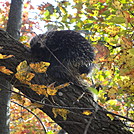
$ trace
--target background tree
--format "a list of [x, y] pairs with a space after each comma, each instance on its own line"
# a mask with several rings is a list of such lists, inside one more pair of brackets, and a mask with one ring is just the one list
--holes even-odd
[[[70, 29], [81, 30], [86, 38], [92, 41], [97, 52], [96, 61], [98, 67], [94, 70], [93, 77], [94, 82], [93, 86], [101, 88], [98, 95], [99, 97], [98, 103], [109, 110], [122, 115], [133, 118], [133, 83], [133, 45], [132, 41], [133, 35], [133, 5], [131, 0], [126, 2], [127, 1], [102, 1], [98, 0], [92, 1], [85, 1], [87, 0], [81, 1], [77, 0], [70, 4], [69, 2], [63, 1], [56, 4], [58, 5], [53, 5], [49, 3], [40, 5], [39, 7], [41, 19], [49, 25], [44, 25], [50, 28], [51, 27], [57, 27], [62, 29], [66, 29], [66, 28]], [[25, 12], [25, 22], [29, 22], [29, 29], [31, 24], [35, 24], [30, 22], [26, 15], [27, 13]], [[73, 8], [74, 13], [69, 13], [67, 9]], [[23, 31], [27, 32], [26, 26], [23, 22]], [[26, 38], [24, 38], [26, 34], [23, 33], [22, 39], [24, 43]], [[95, 93], [98, 92], [93, 88], [89, 88]], [[92, 79], [89, 79], [88, 82], [91, 83]], [[132, 124], [130, 122], [131, 126], [132, 128]]]
[[[0, 92], [0, 105], [1, 109], [0, 116], [0, 132], [1, 134], [5, 134], [6, 132], [6, 134], [10, 133], [9, 125], [10, 115], [9, 109], [10, 105], [9, 100], [10, 102], [10, 93], [11, 87], [10, 83], [5, 80], [7, 79], [3, 79], [1, 76], [0, 80], [0, 84], [1, 82], [0, 87], [1, 91]], [[15, 38], [19, 40], [20, 34], [21, 21], [22, 3], [23, 5], [22, 0], [12, 0], [10, 8], [9, 18], [8, 20], [7, 27], [6, 31]]]

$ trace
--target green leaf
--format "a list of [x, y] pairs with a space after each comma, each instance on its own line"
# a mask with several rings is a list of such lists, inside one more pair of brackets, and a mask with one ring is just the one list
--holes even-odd
[[133, 55], [134, 55], [134, 48], [130, 49], [129, 48], [129, 53]]
[[44, 13], [44, 18], [42, 19], [46, 19], [50, 18], [50, 13], [47, 9]]
[[45, 134], [54, 134], [54, 132], [53, 131], [49, 131]]
[[90, 28], [93, 24], [94, 23], [89, 23], [84, 25], [84, 29], [90, 29]]
[[107, 10], [103, 12], [102, 15], [106, 15], [106, 17], [110, 15], [110, 11], [108, 10]]
[[113, 17], [107, 21], [110, 22], [117, 23], [118, 24], [125, 23], [125, 21], [126, 21], [124, 17], [115, 17], [117, 16]]
[[89, 90], [94, 94], [98, 95], [98, 90], [96, 88], [90, 87]]

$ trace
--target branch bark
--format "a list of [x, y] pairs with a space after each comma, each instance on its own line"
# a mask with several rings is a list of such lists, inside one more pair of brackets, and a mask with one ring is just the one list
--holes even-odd
[[[120, 120], [115, 117], [115, 118], [116, 119], [112, 120], [107, 116], [107, 111], [100, 106], [94, 101], [89, 92], [84, 89], [86, 88], [81, 85], [70, 84], [70, 86], [64, 88], [59, 90], [55, 96], [50, 96], [47, 98], [41, 95], [39, 95], [27, 86], [15, 78], [14, 74], [10, 75], [5, 75], [7, 74], [0, 73], [0, 76], [3, 77], [9, 81], [17, 88], [23, 93], [27, 96], [36, 101], [40, 101], [41, 102], [43, 98], [44, 100], [44, 108], [39, 108], [49, 116], [67, 132], [70, 134], [132, 134], [131, 132], [125, 129], [125, 124]], [[23, 44], [14, 39], [5, 32], [1, 30], [0, 31], [0, 47], [4, 48], [0, 49], [0, 53], [8, 55], [14, 55], [13, 57], [8, 59], [2, 60], [0, 62], [0, 66], [6, 66], [7, 69], [9, 69], [15, 73], [16, 73], [16, 68], [19, 63], [25, 60], [29, 63], [38, 61], [37, 60], [37, 59], [31, 55], [30, 49], [26, 48]], [[32, 83], [43, 85], [47, 85], [56, 82], [57, 85], [64, 84], [59, 80], [55, 80], [52, 78], [47, 78], [46, 74], [36, 74], [36, 76], [32, 79]], [[51, 108], [56, 107], [54, 106], [62, 108], [68, 107], [67, 109], [70, 111], [67, 115], [67, 119], [65, 120], [59, 115], [55, 118]], [[89, 115], [86, 115], [82, 114], [84, 110], [84, 109], [88, 109], [93, 113]], [[82, 96], [81, 98], [79, 97]]]

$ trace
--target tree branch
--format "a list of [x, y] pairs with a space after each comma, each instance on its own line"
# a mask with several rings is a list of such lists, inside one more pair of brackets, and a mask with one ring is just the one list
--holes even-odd
[[[99, 133], [111, 134], [115, 133], [116, 134], [133, 134], [130, 132], [123, 128], [125, 128], [125, 124], [121, 121], [115, 117], [115, 118], [116, 119], [112, 120], [107, 116], [106, 110], [104, 109], [95, 102], [88, 91], [87, 90], [86, 91], [84, 86], [80, 85], [71, 84], [68, 86], [58, 90], [57, 94], [54, 96], [50, 96], [50, 94], [46, 100], [45, 98], [45, 103], [43, 107], [39, 108], [49, 116], [57, 123], [67, 132], [70, 134], [78, 133], [76, 134], [82, 134], [87, 126], [88, 128], [86, 133], [89, 134], [101, 134]], [[25, 84], [20, 82], [20, 81], [15, 78], [16, 68], [19, 63], [25, 60], [29, 63], [38, 61], [37, 60], [35, 56], [34, 58], [31, 54], [30, 49], [26, 48], [23, 44], [14, 39], [5, 32], [1, 30], [0, 31], [0, 47], [3, 49], [0, 49], [0, 53], [7, 55], [14, 55], [13, 57], [6, 59], [0, 60], [0, 66], [4, 66], [8, 69], [15, 73], [11, 75], [5, 75], [7, 74], [0, 73], [0, 77], [3, 77], [9, 81], [25, 95], [30, 99], [30, 97], [32, 101], [34, 100], [40, 103], [45, 96], [41, 95], [38, 94]], [[32, 84], [46, 85], [50, 85], [51, 83], [56, 82], [58, 86], [59, 85], [64, 84], [60, 80], [56, 80], [50, 77], [48, 78], [45, 73], [39, 74], [37, 73], [33, 79], [31, 81]], [[57, 106], [58, 109], [60, 107], [65, 108], [69, 108], [69, 112], [70, 111], [67, 115], [67, 119], [65, 121], [62, 116], [58, 115], [55, 119], [54, 114], [52, 111], [53, 106]], [[82, 115], [86, 108], [87, 109], [92, 112], [90, 115]], [[78, 99], [83, 93], [84, 91], [84, 95], [78, 101]], [[90, 118], [91, 119], [92, 119], [90, 125], [89, 122]], [[59, 96], [59, 92], [63, 94]], [[73, 123], [70, 125], [69, 121]]]

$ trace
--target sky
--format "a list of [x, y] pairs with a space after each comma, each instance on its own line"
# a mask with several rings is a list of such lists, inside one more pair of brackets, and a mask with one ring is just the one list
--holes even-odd
[[[35, 6], [38, 5], [39, 5], [44, 2], [47, 3], [48, 2], [53, 4], [54, 6], [57, 2], [54, 1], [56, 0], [31, 0], [31, 1]], [[25, 1], [26, 1], [27, 0], [25, 0]]]
[[[63, 1], [61, 0], [31, 0], [32, 5], [35, 7], [34, 11], [29, 11], [29, 14], [31, 14], [30, 17], [31, 15], [31, 20], [35, 18], [33, 17], [38, 14], [36, 13], [39, 13], [39, 10], [36, 9], [38, 5], [42, 4], [43, 2], [46, 3], [48, 2], [53, 4], [55, 7], [57, 5], [58, 1]], [[37, 34], [39, 34], [43, 32], [46, 32], [46, 28], [44, 28], [45, 24], [45, 23], [46, 22], [42, 21], [39, 20], [39, 24], [42, 30], [43, 28], [44, 31], [38, 29], [34, 29], [34, 32], [35, 30]], [[75, 12], [74, 9], [70, 8], [69, 7], [68, 12], [73, 13]], [[0, 0], [0, 2], [4, 2], [8, 1], [11, 2], [11, 0]], [[73, 2], [73, 0], [69, 0], [69, 2]], [[24, 0], [24, 4], [26, 1], [28, 0]], [[39, 18], [37, 18], [37, 22], [38, 20]], [[1, 3], [0, 5], [1, 7]], [[54, 19], [53, 21], [55, 21]]]

